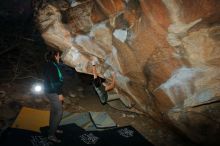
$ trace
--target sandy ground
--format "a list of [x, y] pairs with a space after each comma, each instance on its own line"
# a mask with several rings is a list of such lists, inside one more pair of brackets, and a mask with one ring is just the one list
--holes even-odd
[[[91, 84], [91, 76], [87, 76], [80, 74], [75, 74], [71, 76], [67, 76], [65, 80], [64, 91], [65, 101], [64, 106], [64, 110], [66, 111], [79, 113], [82, 112], [94, 111], [99, 112], [107, 112], [119, 127], [122, 126], [131, 125], [138, 131], [147, 139], [155, 145], [158, 146], [188, 146], [192, 144], [186, 139], [180, 136], [166, 127], [163, 123], [159, 123], [151, 118], [147, 116], [140, 115], [135, 113], [120, 111], [114, 108], [107, 104], [102, 106]], [[3, 95], [0, 91], [0, 111], [1, 109], [0, 118], [0, 129], [10, 125], [13, 122], [22, 106], [32, 107], [33, 108], [44, 109], [49, 110], [49, 105], [48, 100], [42, 95], [33, 95], [30, 90], [31, 86], [35, 81], [26, 79], [28, 80], [23, 81], [19, 81], [15, 83], [6, 83], [0, 84], [0, 90], [5, 92], [7, 94]]]

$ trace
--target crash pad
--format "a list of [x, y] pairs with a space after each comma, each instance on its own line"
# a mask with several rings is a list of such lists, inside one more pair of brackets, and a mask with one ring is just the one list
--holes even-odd
[[48, 142], [47, 138], [43, 136], [42, 135], [41, 133], [28, 130], [13, 128], [8, 128], [8, 129], [4, 131], [0, 138], [0, 145], [3, 146], [50, 146], [50, 142]]
[[[60, 125], [75, 124], [84, 129], [88, 131], [92, 131], [99, 130], [106, 128], [109, 128], [116, 127], [116, 124], [106, 112], [90, 112], [76, 113], [72, 113], [64, 111], [62, 119]], [[15, 128], [16, 128], [28, 130], [33, 131], [40, 132], [39, 128], [41, 127], [48, 126], [49, 122], [49, 111], [30, 108], [28, 107], [22, 107], [22, 108], [12, 126], [10, 127]]]
[[78, 113], [74, 113], [64, 112], [62, 120], [60, 125], [72, 124], [73, 123], [79, 126], [88, 131], [96, 130], [100, 130], [108, 128], [116, 127], [117, 126], [116, 124], [109, 115], [105, 112], [90, 112]]
[[97, 129], [101, 129], [112, 128], [117, 126], [116, 124], [109, 115], [105, 112], [89, 112], [91, 119], [93, 123]]
[[62, 125], [73, 124], [73, 123], [84, 129], [89, 130], [96, 130], [96, 128], [92, 121], [91, 120], [89, 113], [90, 112], [76, 113], [64, 112], [63, 115], [60, 125]]
[[[139, 146], [153, 146], [153, 144], [151, 143], [143, 136], [133, 127], [129, 125], [127, 126], [119, 127], [110, 129], [106, 129], [101, 131], [87, 131], [83, 129], [75, 124], [67, 124], [69, 125], [64, 125], [59, 127], [65, 132], [61, 135], [58, 135], [59, 139], [63, 140], [62, 141], [61, 143], [56, 145], [57, 146], [68, 146], [75, 145], [80, 146], [87, 145], [91, 144], [95, 146], [134, 146], [138, 145]], [[47, 126], [41, 128], [42, 134], [44, 136], [46, 136], [49, 127]]]
[[58, 144], [53, 144], [49, 141], [47, 139], [47, 132], [49, 127], [48, 126], [40, 128], [41, 129], [41, 133], [28, 130], [13, 128], [9, 128], [5, 131], [4, 132], [0, 138], [0, 145], [3, 146], [15, 146], [19, 145], [24, 146], [51, 146], [49, 145], [58, 146], [71, 146], [73, 145], [82, 146], [86, 145], [91, 144], [95, 146], [134, 146], [138, 145], [143, 146], [154, 146], [134, 128], [130, 125], [101, 131], [87, 131], [80, 127], [75, 124], [67, 124], [69, 125], [64, 125], [59, 127], [65, 132], [62, 134], [57, 134], [57, 137], [62, 140], [62, 142]]
[[25, 107], [22, 107], [22, 108], [13, 124], [11, 127], [13, 128], [17, 128], [22, 129], [33, 131], [40, 132], [40, 127], [47, 126], [49, 123], [49, 111], [45, 110], [42, 110]]

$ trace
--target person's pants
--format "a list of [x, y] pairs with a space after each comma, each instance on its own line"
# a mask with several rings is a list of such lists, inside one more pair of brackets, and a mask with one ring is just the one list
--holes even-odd
[[54, 93], [50, 93], [52, 94], [47, 94], [47, 98], [49, 99], [50, 103], [50, 112], [49, 127], [48, 136], [54, 136], [59, 125], [62, 118], [63, 111], [62, 108], [62, 104], [58, 97], [58, 95]]

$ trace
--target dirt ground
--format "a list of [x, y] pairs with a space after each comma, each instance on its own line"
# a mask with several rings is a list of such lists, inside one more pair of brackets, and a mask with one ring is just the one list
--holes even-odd
[[[131, 125], [138, 131], [147, 139], [151, 142], [156, 146], [186, 146], [192, 145], [187, 139], [183, 138], [172, 131], [163, 124], [159, 123], [151, 118], [150, 117], [141, 115], [134, 113], [124, 111], [120, 111], [112, 107], [108, 104], [104, 105], [101, 104], [91, 84], [91, 76], [86, 76], [82, 74], [73, 74], [65, 78], [64, 93], [65, 98], [64, 107], [64, 111], [74, 112], [78, 113], [91, 111], [98, 112], [107, 112], [119, 127], [122, 126]], [[25, 106], [40, 109], [49, 109], [49, 105], [48, 101], [44, 95], [34, 95], [31, 91], [31, 86], [37, 81], [32, 79], [25, 79], [27, 80], [22, 80], [11, 83], [4, 83], [0, 84], [0, 121], [0, 128], [3, 129], [11, 125], [22, 106]]]

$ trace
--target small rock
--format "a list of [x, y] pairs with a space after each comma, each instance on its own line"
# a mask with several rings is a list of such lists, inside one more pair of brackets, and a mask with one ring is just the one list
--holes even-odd
[[80, 106], [79, 105], [78, 110], [85, 110], [85, 108], [84, 108]]
[[133, 115], [127, 115], [127, 117], [132, 118], [136, 117], [132, 114]]
[[76, 97], [76, 94], [70, 92], [69, 95], [69, 96], [73, 98]]
[[79, 87], [78, 89], [77, 87], [77, 91], [82, 92], [84, 90], [83, 87]]
[[71, 104], [71, 102], [69, 98], [64, 98], [64, 103], [69, 104]]
[[34, 101], [38, 103], [39, 103], [43, 102], [42, 98], [35, 98]]
[[84, 95], [83, 94], [79, 94], [80, 99], [81, 98], [84, 98]]

